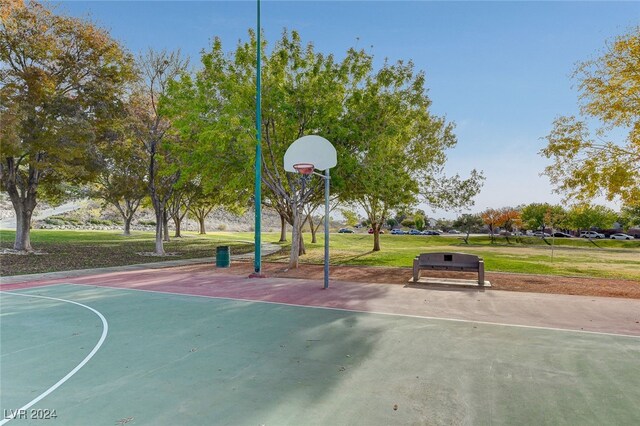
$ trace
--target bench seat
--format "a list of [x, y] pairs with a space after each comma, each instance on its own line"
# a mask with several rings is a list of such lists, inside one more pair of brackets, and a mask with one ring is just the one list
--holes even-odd
[[480, 286], [484, 285], [484, 263], [483, 259], [477, 256], [463, 253], [446, 253], [441, 252], [437, 253], [424, 253], [416, 256], [413, 262], [413, 281], [416, 282], [420, 279], [420, 270], [439, 270], [459, 272], [478, 272], [478, 283]]

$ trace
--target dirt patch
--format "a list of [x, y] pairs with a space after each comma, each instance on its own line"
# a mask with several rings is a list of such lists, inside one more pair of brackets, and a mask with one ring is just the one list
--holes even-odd
[[[640, 281], [614, 279], [554, 276], [541, 275], [487, 272], [484, 278], [492, 283], [491, 290], [513, 291], [543, 293], [592, 296], [640, 299]], [[368, 283], [407, 285], [412, 276], [412, 268], [349, 266], [335, 266], [330, 269], [330, 279], [335, 280]], [[281, 263], [262, 263], [262, 270], [269, 277], [312, 279], [322, 280], [324, 271], [322, 265], [312, 265], [304, 264], [294, 270], [286, 270], [286, 265]], [[229, 270], [230, 274], [249, 275], [253, 270], [253, 263], [243, 262], [233, 262]], [[427, 275], [436, 277], [476, 279], [478, 274], [470, 273], [453, 273], [434, 271]]]

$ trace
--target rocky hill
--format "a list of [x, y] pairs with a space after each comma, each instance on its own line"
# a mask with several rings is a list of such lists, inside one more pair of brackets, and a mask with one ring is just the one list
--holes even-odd
[[[57, 213], [55, 207], [40, 202], [34, 213], [34, 218], [32, 226], [35, 229], [76, 229], [115, 230], [122, 229], [123, 221], [118, 211], [110, 206], [104, 206], [93, 200], [79, 200], [71, 203], [67, 203], [63, 213]], [[243, 215], [237, 215], [222, 209], [215, 209], [208, 216], [205, 222], [206, 231], [254, 231], [254, 209], [248, 209]], [[132, 224], [132, 230], [155, 230], [155, 217], [152, 209], [144, 209], [140, 208]], [[12, 229], [11, 222], [14, 216], [13, 207], [7, 196], [3, 193], [0, 199], [0, 220], [3, 228]], [[275, 211], [262, 208], [262, 229], [266, 232], [278, 232], [280, 228], [280, 217]], [[188, 215], [181, 225], [181, 229], [187, 231], [198, 231], [198, 221]], [[173, 221], [169, 220], [169, 227], [173, 230]]]

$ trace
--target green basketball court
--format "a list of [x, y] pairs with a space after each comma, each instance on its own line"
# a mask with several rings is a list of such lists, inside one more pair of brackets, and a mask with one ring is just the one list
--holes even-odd
[[[1, 406], [5, 424], [115, 425], [120, 424], [161, 425], [222, 425], [465, 424], [640, 425], [640, 337], [496, 325], [469, 321], [451, 321], [400, 315], [352, 312], [348, 310], [110, 288], [70, 284], [59, 284], [1, 293]], [[55, 418], [47, 421], [34, 418], [55, 412]]]

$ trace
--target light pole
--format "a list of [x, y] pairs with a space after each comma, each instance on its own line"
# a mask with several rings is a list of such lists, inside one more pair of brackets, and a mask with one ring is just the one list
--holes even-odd
[[256, 40], [256, 146], [255, 169], [255, 181], [254, 202], [255, 206], [254, 233], [254, 272], [249, 277], [262, 277], [261, 268], [261, 159], [262, 155], [261, 150], [261, 48], [260, 25], [260, 0], [257, 0], [257, 17]]

